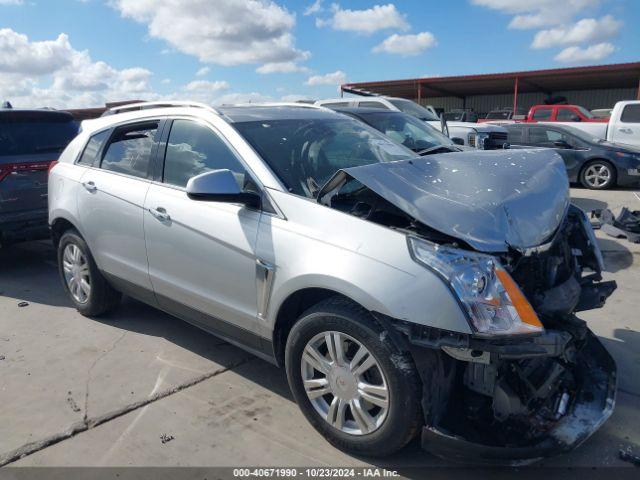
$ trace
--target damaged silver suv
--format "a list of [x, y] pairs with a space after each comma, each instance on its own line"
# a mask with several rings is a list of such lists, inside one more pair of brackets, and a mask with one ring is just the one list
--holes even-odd
[[420, 432], [424, 448], [440, 456], [468, 462], [523, 463], [569, 450], [586, 439], [612, 414], [617, 374], [613, 360], [576, 312], [601, 307], [616, 285], [601, 280], [602, 258], [585, 214], [569, 203], [567, 175], [561, 157], [549, 150], [448, 153], [421, 158], [361, 122], [323, 108], [304, 105], [235, 106], [216, 110], [199, 104], [171, 103], [119, 107], [100, 119], [84, 122], [79, 136], [70, 144], [49, 176], [49, 214], [62, 282], [77, 310], [90, 317], [117, 307], [121, 292], [164, 310], [286, 369], [291, 389], [305, 417], [333, 444], [352, 453], [380, 456], [399, 450]]

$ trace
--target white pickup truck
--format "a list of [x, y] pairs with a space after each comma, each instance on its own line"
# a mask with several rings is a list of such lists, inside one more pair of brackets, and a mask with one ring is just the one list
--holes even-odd
[[[640, 146], [640, 100], [634, 101], [620, 101], [615, 104], [608, 123], [566, 122], [552, 122], [556, 124], [569, 125], [582, 130], [597, 138], [605, 139], [610, 142], [629, 145]], [[550, 123], [548, 122], [539, 122], [542, 123]]]

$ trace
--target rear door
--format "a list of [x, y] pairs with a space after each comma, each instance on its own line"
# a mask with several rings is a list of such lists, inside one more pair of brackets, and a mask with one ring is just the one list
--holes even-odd
[[37, 211], [47, 212], [47, 171], [52, 162], [57, 160], [61, 152], [76, 135], [78, 131], [78, 125], [69, 114], [50, 112], [12, 111], [0, 113], [0, 222], [4, 219], [17, 219], [22, 214], [27, 214]]
[[163, 122], [159, 119], [149, 119], [116, 127], [111, 131], [109, 139], [103, 147], [97, 165], [87, 168], [81, 179], [82, 186], [79, 190], [78, 209], [84, 235], [99, 266], [114, 283], [119, 282], [123, 288], [147, 301], [153, 301], [152, 286], [149, 278], [143, 226], [143, 206], [150, 184], [151, 159], [155, 154]]
[[[640, 146], [640, 103], [634, 103], [632, 104], [628, 104], [623, 107], [619, 120], [618, 120], [608, 128], [612, 128], [612, 136], [611, 140], [614, 142], [632, 145]], [[611, 121], [614, 122], [613, 118]]]

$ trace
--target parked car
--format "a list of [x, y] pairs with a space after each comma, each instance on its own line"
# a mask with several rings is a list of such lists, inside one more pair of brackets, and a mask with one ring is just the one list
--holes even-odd
[[21, 241], [49, 237], [47, 221], [47, 174], [49, 169], [69, 142], [78, 133], [78, 126], [71, 115], [64, 112], [44, 110], [23, 110], [4, 108], [0, 110], [0, 246]]
[[478, 114], [472, 110], [466, 109], [454, 109], [443, 114], [445, 119], [449, 122], [454, 121], [459, 122], [463, 122], [478, 123]]
[[527, 123], [546, 122], [575, 122], [598, 123], [606, 123], [609, 119], [596, 117], [589, 111], [583, 107], [575, 105], [567, 105], [562, 104], [558, 105], [535, 105], [531, 107], [528, 114], [522, 121]]
[[579, 182], [584, 186], [591, 189], [604, 189], [611, 188], [617, 185], [622, 186], [638, 185], [640, 181], [640, 148], [613, 143], [593, 137], [585, 132], [571, 126], [551, 124], [514, 124], [505, 126], [509, 134], [509, 142], [513, 145], [554, 148], [564, 160], [570, 182]]
[[401, 112], [372, 108], [363, 108], [345, 107], [334, 110], [361, 121], [381, 132], [393, 140], [401, 144], [422, 156], [438, 153], [456, 152], [474, 150], [470, 147], [465, 147], [455, 144], [452, 140], [430, 125], [410, 115]]
[[194, 104], [148, 104], [114, 109], [109, 116], [83, 123], [83, 132], [69, 145], [51, 172], [49, 216], [63, 285], [78, 312], [93, 317], [117, 307], [121, 292], [169, 312], [285, 368], [293, 395], [307, 419], [330, 443], [350, 452], [379, 456], [394, 453], [421, 431], [423, 446], [438, 455], [460, 459], [521, 463], [570, 450], [591, 435], [611, 414], [615, 400], [615, 364], [598, 339], [573, 312], [600, 307], [615, 288], [615, 282], [601, 282], [602, 257], [585, 213], [570, 205], [567, 177], [560, 157], [551, 150], [452, 153], [421, 157], [357, 120], [323, 108], [300, 105], [250, 105], [215, 109]]
[[[365, 108], [382, 108], [394, 111], [400, 111], [406, 113], [426, 122], [451, 138], [455, 143], [481, 149], [490, 149], [503, 148], [507, 146], [507, 132], [498, 126], [480, 126], [476, 123], [464, 122], [443, 122], [430, 111], [410, 100], [393, 97], [363, 97], [365, 98], [346, 99], [348, 98], [323, 100], [317, 101], [315, 105], [336, 109], [348, 107]], [[489, 147], [485, 146], [485, 141]]]

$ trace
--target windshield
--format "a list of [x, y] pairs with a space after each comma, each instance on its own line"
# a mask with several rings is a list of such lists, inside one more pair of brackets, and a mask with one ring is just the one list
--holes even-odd
[[451, 146], [456, 146], [449, 138], [428, 124], [409, 115], [397, 112], [372, 112], [370, 113], [360, 113], [359, 117], [364, 121], [393, 140], [416, 152], [442, 145]]
[[595, 116], [588, 110], [581, 106], [577, 106], [576, 108], [581, 112], [581, 114], [587, 118], [595, 118]]
[[314, 198], [320, 189], [338, 170], [350, 167], [415, 158], [415, 154], [410, 150], [389, 140], [380, 133], [356, 120], [346, 118], [296, 119], [238, 122], [233, 125], [261, 156], [291, 193]]
[[439, 121], [438, 117], [428, 110], [412, 101], [408, 100], [398, 99], [387, 99], [401, 111], [408, 114], [425, 121]]
[[10, 118], [0, 118], [0, 156], [31, 155], [46, 153], [60, 153], [78, 133], [78, 126], [75, 121], [51, 122], [26, 118]]
[[488, 119], [503, 119], [507, 120], [510, 119], [511, 113], [510, 111], [492, 111], [487, 114], [485, 118]]

